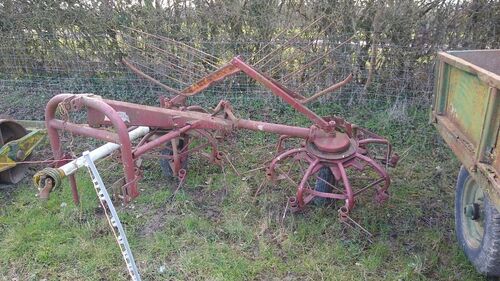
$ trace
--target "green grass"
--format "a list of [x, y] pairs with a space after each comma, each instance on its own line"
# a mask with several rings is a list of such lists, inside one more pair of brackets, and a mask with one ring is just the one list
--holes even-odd
[[[206, 161], [197, 157], [190, 158], [188, 178], [182, 190], [174, 196], [175, 185], [162, 177], [159, 166], [153, 161], [144, 161], [144, 179], [140, 182], [141, 195], [129, 206], [117, 206], [142, 276], [144, 280], [483, 280], [467, 261], [456, 243], [453, 228], [453, 203], [454, 183], [459, 164], [427, 121], [427, 109], [409, 108], [404, 122], [393, 118], [386, 111], [365, 106], [352, 113], [340, 107], [318, 107], [322, 115], [335, 113], [390, 139], [399, 153], [405, 153], [398, 168], [390, 170], [393, 181], [390, 200], [383, 205], [375, 204], [369, 194], [362, 195], [351, 217], [374, 236], [370, 237], [357, 227], [351, 228], [338, 220], [335, 206], [307, 208], [303, 213], [283, 215], [288, 197], [294, 189], [288, 185], [264, 183], [259, 196], [254, 195], [266, 175], [262, 170], [240, 176], [227, 164], [222, 168], [208, 166]], [[127, 273], [120, 253], [97, 201], [86, 171], [80, 171], [78, 178], [82, 201], [78, 207], [72, 204], [68, 184], [53, 192], [47, 202], [38, 201], [29, 179], [15, 187], [0, 192], [0, 279], [11, 280], [127, 280]], [[276, 136], [239, 131], [221, 149], [231, 152], [230, 159], [240, 173], [260, 166], [263, 161], [270, 158]], [[307, 121], [295, 115], [286, 107], [278, 107], [270, 112], [270, 117], [285, 120], [290, 124], [308, 125]], [[99, 169], [108, 176], [104, 166]]]

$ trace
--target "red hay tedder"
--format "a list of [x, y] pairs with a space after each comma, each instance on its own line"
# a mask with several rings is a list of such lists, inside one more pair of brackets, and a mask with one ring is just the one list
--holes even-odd
[[[339, 209], [339, 216], [344, 219], [355, 206], [356, 196], [369, 189], [376, 189], [375, 198], [379, 203], [387, 199], [390, 180], [386, 167], [396, 165], [399, 156], [392, 153], [391, 145], [386, 139], [337, 117], [323, 117], [310, 110], [306, 104], [340, 88], [352, 79], [352, 74], [343, 81], [307, 97], [291, 90], [239, 57], [235, 57], [228, 63], [180, 90], [167, 86], [140, 69], [139, 65], [127, 57], [121, 61], [133, 72], [168, 91], [176, 95], [172, 98], [161, 98], [160, 106], [156, 107], [106, 99], [90, 94], [61, 94], [52, 98], [46, 106], [45, 119], [47, 130], [55, 160], [65, 159], [60, 136], [60, 130], [109, 142], [106, 148], [94, 153], [93, 157], [99, 159], [119, 148], [124, 174], [120, 187], [123, 200], [128, 202], [139, 195], [137, 184], [141, 174], [137, 161], [146, 153], [167, 147], [169, 152], [161, 156], [168, 161], [170, 171], [182, 181], [186, 175], [185, 164], [190, 153], [210, 148], [210, 153], [202, 153], [214, 163], [221, 164], [222, 154], [218, 149], [216, 135], [239, 129], [267, 132], [279, 135], [277, 147], [279, 151], [267, 168], [266, 175], [272, 180], [280, 179], [276, 167], [285, 159], [293, 159], [307, 164], [294, 196], [289, 198], [289, 205], [292, 210], [300, 210], [315, 198], [343, 200], [345, 204]], [[236, 73], [243, 73], [258, 82], [311, 121], [312, 125], [308, 128], [237, 118], [229, 102], [222, 99], [214, 110], [207, 110], [200, 106], [186, 106], [186, 99], [202, 92], [214, 84]], [[75, 203], [79, 201], [74, 171], [83, 164], [76, 159], [66, 165], [42, 170], [35, 175], [35, 183], [40, 190], [40, 196], [46, 198], [51, 190], [58, 186], [65, 175], [69, 177]], [[83, 111], [87, 112], [87, 124], [78, 124], [57, 116], [57, 112]], [[350, 178], [355, 174], [373, 177], [367, 185], [354, 187]], [[298, 147], [284, 149], [283, 143], [290, 138], [302, 139]], [[376, 156], [371, 153], [373, 145], [384, 148], [384, 155]], [[192, 138], [204, 139], [202, 146], [190, 147]], [[314, 188], [308, 183], [311, 179], [317, 180]], [[137, 144], [133, 145], [133, 139], [140, 139]], [[348, 173], [349, 168], [358, 173]]]

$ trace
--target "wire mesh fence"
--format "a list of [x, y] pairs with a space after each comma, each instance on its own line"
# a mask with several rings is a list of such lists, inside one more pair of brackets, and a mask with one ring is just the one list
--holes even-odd
[[[166, 85], [177, 89], [181, 89], [207, 72], [229, 61], [233, 56], [240, 55], [248, 62], [287, 87], [305, 96], [315, 93], [353, 73], [353, 81], [334, 94], [320, 99], [319, 103], [335, 103], [351, 107], [361, 103], [377, 103], [383, 109], [392, 109], [407, 104], [428, 106], [432, 90], [434, 55], [438, 50], [452, 49], [494, 48], [499, 46], [499, 27], [500, 2], [495, 0], [475, 1], [329, 1], [193, 1], [189, 0], [121, 1], [57, 1], [47, 0], [32, 2], [8, 0], [0, 4], [0, 114], [8, 114], [15, 118], [43, 119], [43, 105], [49, 97], [61, 92], [91, 92], [106, 97], [156, 105], [158, 95], [169, 95], [163, 89], [132, 74], [122, 63], [122, 57], [135, 58], [136, 65]], [[277, 107], [278, 100], [253, 81], [242, 75], [236, 75], [209, 88], [193, 102], [211, 105], [221, 98], [229, 99], [245, 108], [257, 102]], [[195, 58], [191, 47], [204, 53], [205, 59]]]
[[[362, 55], [361, 49], [363, 42], [349, 34], [341, 35], [327, 41], [309, 40], [300, 40], [268, 42], [251, 41], [247, 42], [180, 42], [155, 39], [146, 47], [147, 36], [128, 37], [122, 35], [119, 49], [94, 48], [82, 42], [81, 36], [52, 34], [39, 38], [40, 42], [53, 41], [61, 43], [45, 48], [43, 42], [35, 46], [31, 43], [3, 47], [0, 51], [0, 85], [2, 114], [23, 119], [43, 119], [43, 106], [50, 97], [62, 92], [99, 94], [103, 97], [155, 105], [160, 95], [166, 96], [171, 95], [160, 87], [135, 75], [120, 60], [124, 57], [131, 58], [145, 72], [171, 87], [182, 89], [208, 73], [230, 61], [231, 57], [238, 55], [251, 62], [259, 69], [292, 89], [304, 95], [310, 95], [344, 79], [350, 73], [354, 74], [354, 80], [331, 95], [320, 98], [319, 102], [354, 106], [359, 103], [376, 103], [386, 110], [400, 103], [428, 105], [433, 85], [433, 60], [422, 63], [409, 62], [399, 67], [387, 67], [371, 71], [369, 66], [360, 67], [360, 61], [365, 62], [371, 59]], [[257, 103], [274, 107], [280, 101], [256, 82], [243, 75], [235, 75], [215, 84], [200, 95], [192, 99], [193, 103], [214, 106], [220, 98], [230, 100], [240, 110]], [[396, 46], [379, 46], [381, 60], [391, 61], [393, 56], [415, 52], [412, 47]], [[206, 54], [204, 60], [196, 57], [194, 52], [180, 52], [179, 43], [186, 49], [192, 48]], [[269, 50], [252, 52], [258, 45]], [[29, 41], [21, 36], [19, 42]]]

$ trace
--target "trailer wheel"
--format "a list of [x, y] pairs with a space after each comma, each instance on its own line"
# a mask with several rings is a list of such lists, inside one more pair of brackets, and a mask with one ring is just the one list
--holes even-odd
[[[318, 179], [316, 180], [315, 187], [315, 191], [330, 193], [332, 192], [332, 186], [330, 186], [335, 184], [335, 180], [330, 168], [326, 167], [323, 167], [319, 170], [318, 175]], [[316, 205], [325, 205], [327, 204], [332, 200], [328, 198], [316, 197], [313, 200]]]
[[[169, 159], [164, 158], [160, 158], [160, 166], [164, 175], [169, 179], [175, 178], [178, 175], [174, 175], [172, 170], [171, 163], [174, 161]], [[173, 143], [169, 142], [164, 146], [166, 147], [159, 152], [163, 155], [173, 155], [172, 144]], [[178, 142], [177, 148], [178, 152], [184, 148], [184, 139], [180, 138]], [[182, 169], [186, 169], [187, 167], [187, 156], [185, 160], [181, 160], [181, 165]]]
[[455, 210], [455, 224], [457, 239], [467, 257], [474, 266], [478, 272], [488, 276], [500, 276], [500, 214], [495, 207], [489, 200], [488, 195], [469, 174], [466, 168], [462, 166], [459, 173], [456, 187]]

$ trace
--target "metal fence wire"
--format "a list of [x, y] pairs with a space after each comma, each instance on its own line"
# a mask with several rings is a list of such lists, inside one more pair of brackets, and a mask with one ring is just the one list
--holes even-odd
[[[393, 64], [386, 62], [401, 61], [402, 54], [409, 57], [419, 51], [411, 47], [384, 45], [378, 46], [378, 61], [385, 61], [382, 67], [369, 65], [370, 57], [361, 53], [363, 43], [352, 34], [343, 34], [327, 40], [296, 38], [292, 37], [264, 42], [255, 41], [239, 42], [176, 41], [167, 37], [147, 33], [137, 29], [124, 27], [119, 32], [117, 48], [95, 47], [77, 33], [67, 34], [52, 34], [34, 38], [25, 34], [4, 40], [21, 42], [12, 46], [2, 46], [0, 50], [0, 85], [2, 113], [16, 118], [43, 119], [43, 104], [52, 96], [62, 92], [81, 93], [93, 93], [109, 98], [156, 105], [160, 95], [168, 96], [164, 89], [135, 75], [120, 60], [126, 58], [134, 62], [135, 66], [169, 87], [180, 89], [187, 86], [226, 63], [234, 56], [240, 56], [268, 75], [295, 91], [307, 96], [342, 80], [351, 73], [355, 76], [351, 82], [332, 95], [321, 97], [319, 101], [353, 105], [360, 102], [378, 103], [388, 108], [396, 103], [428, 105], [433, 85], [433, 60]], [[244, 75], [236, 75], [216, 84], [194, 98], [193, 102], [204, 103], [211, 107], [222, 97], [244, 108], [257, 101], [273, 107], [279, 101], [264, 88]], [[12, 105], [20, 104], [22, 110]], [[108, 36], [96, 34], [96, 38]]]
[[[0, 3], [0, 112], [18, 118], [43, 119], [43, 105], [52, 95], [63, 92], [92, 92], [105, 97], [156, 105], [158, 95], [168, 95], [163, 89], [134, 75], [122, 63], [123, 57], [128, 58], [143, 71], [172, 88], [181, 89], [206, 73], [228, 62], [233, 56], [240, 55], [250, 64], [303, 96], [309, 96], [353, 73], [353, 81], [332, 95], [320, 98], [319, 103], [333, 102], [345, 105], [355, 105], [359, 103], [379, 103], [381, 108], [390, 108], [398, 104], [429, 105], [433, 82], [433, 67], [435, 53], [440, 50], [498, 48], [500, 40], [499, 27], [500, 2], [496, 0], [474, 1], [465, 0], [457, 1], [332, 1], [328, 0], [308, 1], [192, 1], [188, 0], [170, 1], [29, 1], [9, 0]], [[242, 75], [235, 75], [208, 89], [193, 102], [210, 104], [221, 97], [244, 106], [257, 102], [276, 107], [278, 100], [253, 81]]]

